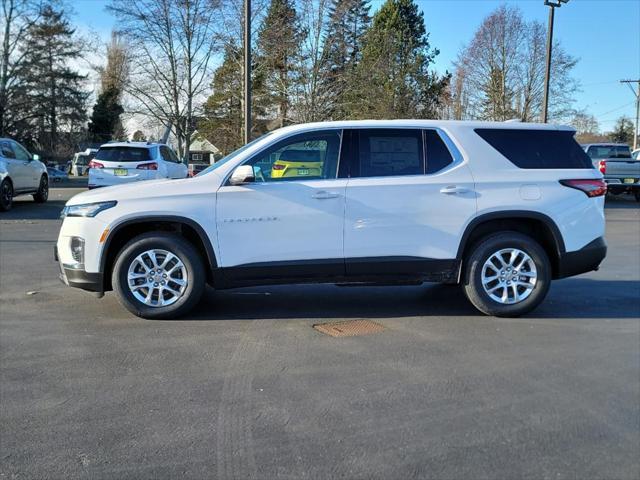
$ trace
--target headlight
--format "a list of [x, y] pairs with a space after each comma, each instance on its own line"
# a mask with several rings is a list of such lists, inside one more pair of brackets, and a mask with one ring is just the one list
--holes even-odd
[[116, 201], [110, 201], [106, 202], [101, 202], [86, 204], [67, 206], [65, 206], [61, 213], [60, 218], [71, 217], [95, 217], [99, 213], [107, 209], [114, 207], [117, 203]]

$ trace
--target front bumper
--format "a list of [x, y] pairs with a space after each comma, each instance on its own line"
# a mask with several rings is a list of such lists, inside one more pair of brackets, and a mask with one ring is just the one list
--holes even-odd
[[557, 278], [564, 278], [577, 275], [598, 269], [600, 264], [606, 256], [607, 250], [607, 245], [604, 237], [599, 237], [583, 247], [579, 250], [571, 252], [562, 253], [559, 258]]
[[95, 273], [87, 272], [81, 269], [71, 268], [67, 265], [64, 265], [59, 259], [57, 251], [57, 245], [54, 248], [54, 258], [59, 265], [60, 269], [59, 278], [61, 282], [68, 286], [82, 289], [88, 291], [102, 293], [104, 292], [103, 279], [103, 275], [100, 273]]

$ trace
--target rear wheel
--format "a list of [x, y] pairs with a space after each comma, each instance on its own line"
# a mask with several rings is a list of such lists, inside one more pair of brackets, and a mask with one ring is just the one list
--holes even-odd
[[44, 174], [41, 178], [39, 186], [37, 193], [33, 195], [33, 198], [36, 203], [44, 203], [48, 200], [49, 186], [47, 177]]
[[11, 181], [6, 178], [0, 183], [0, 211], [7, 211], [11, 209], [13, 201], [13, 187]]
[[206, 281], [206, 277], [202, 259], [193, 246], [181, 236], [159, 232], [155, 232], [136, 237], [124, 247], [117, 257], [112, 276], [112, 284], [122, 305], [135, 315], [150, 319], [175, 318], [185, 314], [197, 304], [203, 294]]
[[530, 312], [540, 304], [547, 294], [551, 279], [551, 264], [545, 251], [535, 240], [517, 232], [507, 231], [488, 236], [475, 245], [465, 264], [464, 290], [467, 297], [476, 308], [487, 315], [510, 317], [516, 317]]

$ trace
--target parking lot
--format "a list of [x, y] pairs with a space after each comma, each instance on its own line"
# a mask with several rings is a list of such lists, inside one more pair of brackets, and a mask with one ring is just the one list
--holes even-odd
[[[36, 205], [29, 199], [17, 199], [12, 211], [0, 215], [0, 478], [270, 478], [601, 479], [638, 479], [640, 470], [640, 207], [631, 197], [608, 199], [606, 212], [609, 253], [600, 271], [556, 282], [541, 308], [523, 319], [482, 317], [454, 286], [340, 288], [335, 286], [276, 286], [209, 293], [194, 314], [182, 321], [149, 321], [128, 315], [110, 292], [102, 299], [60, 284], [52, 252], [60, 223], [58, 215], [68, 197], [82, 190], [71, 183], [67, 188], [53, 188], [48, 204]], [[378, 334], [333, 339], [313, 329], [313, 324], [350, 319], [372, 319], [386, 328]]]

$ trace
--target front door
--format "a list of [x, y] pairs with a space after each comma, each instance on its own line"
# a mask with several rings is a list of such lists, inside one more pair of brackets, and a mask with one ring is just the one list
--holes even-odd
[[298, 134], [280, 141], [249, 159], [245, 164], [253, 166], [256, 182], [233, 186], [225, 183], [217, 192], [216, 213], [221, 267], [229, 280], [246, 280], [340, 276], [344, 274], [343, 251], [343, 228], [346, 179], [338, 179], [337, 174], [342, 134], [341, 130], [324, 130]]
[[473, 181], [470, 171], [448, 139], [434, 129], [368, 129], [355, 132], [351, 174], [346, 196], [345, 237], [346, 275], [427, 273], [431, 270], [442, 271], [453, 268], [461, 235], [466, 224], [476, 214], [476, 200]]

